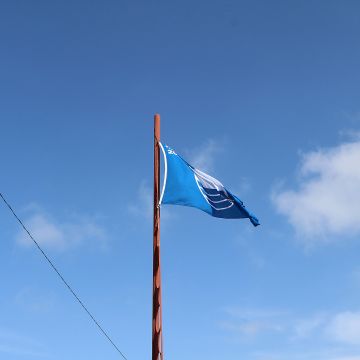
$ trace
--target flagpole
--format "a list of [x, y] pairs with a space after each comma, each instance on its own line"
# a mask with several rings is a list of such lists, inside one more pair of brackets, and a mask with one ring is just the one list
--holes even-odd
[[154, 187], [153, 232], [153, 280], [152, 323], [152, 360], [163, 360], [162, 324], [162, 313], [161, 290], [161, 278], [160, 255], [160, 209], [159, 205], [160, 195], [160, 148], [159, 144], [160, 138], [160, 115], [155, 113], [154, 118]]

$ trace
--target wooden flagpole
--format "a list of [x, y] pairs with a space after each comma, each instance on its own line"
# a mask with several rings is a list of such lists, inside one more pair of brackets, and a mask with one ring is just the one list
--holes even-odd
[[152, 313], [152, 360], [163, 360], [162, 324], [162, 313], [161, 290], [161, 278], [160, 255], [160, 209], [159, 205], [160, 195], [160, 147], [159, 143], [160, 139], [160, 115], [155, 113], [154, 120], [154, 198], [153, 221], [153, 299], [152, 306], [153, 304]]

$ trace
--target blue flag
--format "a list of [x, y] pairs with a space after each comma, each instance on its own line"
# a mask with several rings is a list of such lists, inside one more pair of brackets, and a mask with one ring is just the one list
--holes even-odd
[[160, 200], [160, 204], [172, 204], [195, 207], [202, 210], [215, 217], [232, 219], [241, 218], [249, 218], [254, 226], [260, 225], [258, 219], [246, 209], [241, 200], [231, 193], [216, 179], [190, 165], [171, 148], [168, 146], [160, 144], [160, 146], [164, 155], [165, 165], [164, 183]]

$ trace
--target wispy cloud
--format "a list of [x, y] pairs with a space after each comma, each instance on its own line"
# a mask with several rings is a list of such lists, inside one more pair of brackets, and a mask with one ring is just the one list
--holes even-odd
[[216, 141], [212, 139], [209, 139], [203, 143], [203, 144], [191, 151], [189, 151], [189, 162], [195, 167], [205, 172], [212, 173], [215, 169], [216, 158], [223, 150], [223, 141]]
[[329, 323], [326, 328], [326, 332], [329, 337], [330, 338], [338, 342], [360, 345], [360, 312], [353, 312], [348, 311], [339, 313], [334, 316]]
[[[186, 151], [185, 155], [188, 157], [189, 163], [200, 170], [212, 175], [216, 174], [216, 164], [220, 156], [224, 153], [225, 149], [225, 140], [223, 139], [216, 140], [208, 139], [199, 146], [190, 151]], [[241, 176], [231, 189], [238, 194], [243, 194], [248, 192], [251, 188], [251, 183], [247, 177]]]
[[360, 234], [360, 140], [342, 143], [337, 146], [308, 153], [303, 155], [300, 168], [300, 175], [298, 188], [293, 190], [278, 190], [273, 193], [272, 199], [279, 212], [287, 217], [301, 239], [308, 247], [317, 243], [333, 241], [336, 235], [341, 235], [341, 239]]
[[[25, 221], [25, 224], [37, 242], [46, 248], [59, 251], [69, 250], [84, 244], [89, 244], [94, 242], [102, 247], [105, 247], [106, 241], [106, 231], [92, 219], [84, 216], [76, 216], [67, 221], [60, 221], [56, 220], [47, 213], [37, 208], [35, 212], [28, 216]], [[32, 241], [26, 233], [21, 229], [16, 236], [16, 241], [20, 246], [25, 247], [32, 246]]]
[[243, 228], [241, 236], [237, 236], [235, 239], [236, 243], [240, 248], [243, 255], [245, 255], [245, 259], [253, 266], [258, 270], [262, 270], [266, 267], [267, 263], [266, 259], [263, 255], [260, 249], [257, 248], [252, 241], [249, 241], [249, 238], [253, 236], [254, 233], [251, 228]]
[[351, 272], [350, 276], [350, 280], [352, 283], [353, 284], [358, 287], [359, 285], [360, 287], [360, 268], [358, 267], [357, 267]]
[[237, 333], [240, 335], [247, 337], [254, 336], [262, 332], [269, 331], [281, 331], [282, 329], [280, 326], [273, 324], [260, 321], [243, 321], [242, 323], [236, 324], [232, 322], [223, 322], [221, 325], [224, 330], [226, 330]]
[[360, 342], [360, 312], [352, 311], [346, 311], [337, 313], [323, 312], [308, 315], [304, 317], [298, 316], [291, 311], [254, 308], [244, 308], [234, 306], [223, 309], [224, 320], [219, 323], [219, 327], [226, 335], [226, 339], [232, 343], [240, 342], [243, 349], [248, 341], [252, 343], [251, 347], [258, 350], [248, 352], [244, 358], [251, 360], [360, 360], [359, 346]]
[[128, 205], [128, 209], [131, 214], [137, 216], [148, 219], [148, 220], [152, 219], [153, 213], [153, 191], [147, 181], [144, 180], [140, 182], [137, 192], [137, 200]]
[[262, 333], [277, 332], [283, 332], [285, 324], [283, 320], [285, 312], [259, 309], [246, 309], [235, 307], [228, 307], [223, 310], [227, 314], [227, 318], [220, 323], [221, 329], [239, 336], [240, 338], [245, 339], [252, 338]]
[[[340, 131], [339, 132], [340, 137], [341, 137], [348, 141], [359, 141], [360, 139], [360, 131], [352, 129], [344, 129]], [[360, 117], [359, 118], [360, 120]]]
[[[128, 209], [129, 213], [137, 218], [144, 219], [149, 220], [147, 221], [152, 221], [153, 213], [153, 189], [146, 180], [140, 182], [137, 192], [137, 196], [135, 201], [128, 205]], [[169, 210], [163, 206], [161, 208], [161, 218], [165, 221], [171, 217]]]
[[298, 343], [306, 343], [315, 339], [320, 343], [349, 345], [360, 345], [360, 311], [346, 311], [335, 313], [316, 313], [306, 317], [299, 317], [288, 311], [276, 311], [260, 309], [245, 309], [234, 307], [229, 307], [224, 309], [226, 317], [220, 324], [221, 329], [237, 337], [242, 340], [266, 334], [279, 334], [284, 342], [291, 344]]
[[46, 293], [42, 290], [37, 289], [31, 286], [26, 286], [17, 293], [15, 297], [15, 304], [26, 311], [33, 313], [45, 313], [49, 311], [53, 307], [55, 299], [54, 295], [51, 293]]
[[258, 360], [315, 360], [360, 360], [360, 354], [352, 355], [348, 355], [349, 351], [343, 350], [341, 349], [324, 347], [324, 348], [317, 351], [307, 351], [305, 348], [301, 351], [296, 350], [292, 351], [266, 352], [254, 352], [250, 357], [251, 359]]
[[342, 114], [345, 119], [348, 120], [353, 123], [359, 123], [360, 121], [360, 111], [355, 111], [351, 112], [345, 111], [347, 112], [343, 112]]
[[293, 328], [294, 330], [294, 334], [293, 339], [296, 340], [307, 338], [313, 335], [314, 332], [317, 331], [323, 326], [326, 321], [326, 316], [322, 314], [315, 314], [315, 315], [305, 318], [297, 320], [295, 320]]

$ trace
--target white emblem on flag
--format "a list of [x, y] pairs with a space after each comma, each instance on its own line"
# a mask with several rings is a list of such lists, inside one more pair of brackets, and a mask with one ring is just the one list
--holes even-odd
[[235, 203], [228, 197], [228, 193], [224, 187], [218, 180], [203, 172], [195, 168], [192, 168], [196, 182], [200, 191], [205, 199], [213, 209], [220, 211], [221, 210], [225, 210], [231, 208]]

